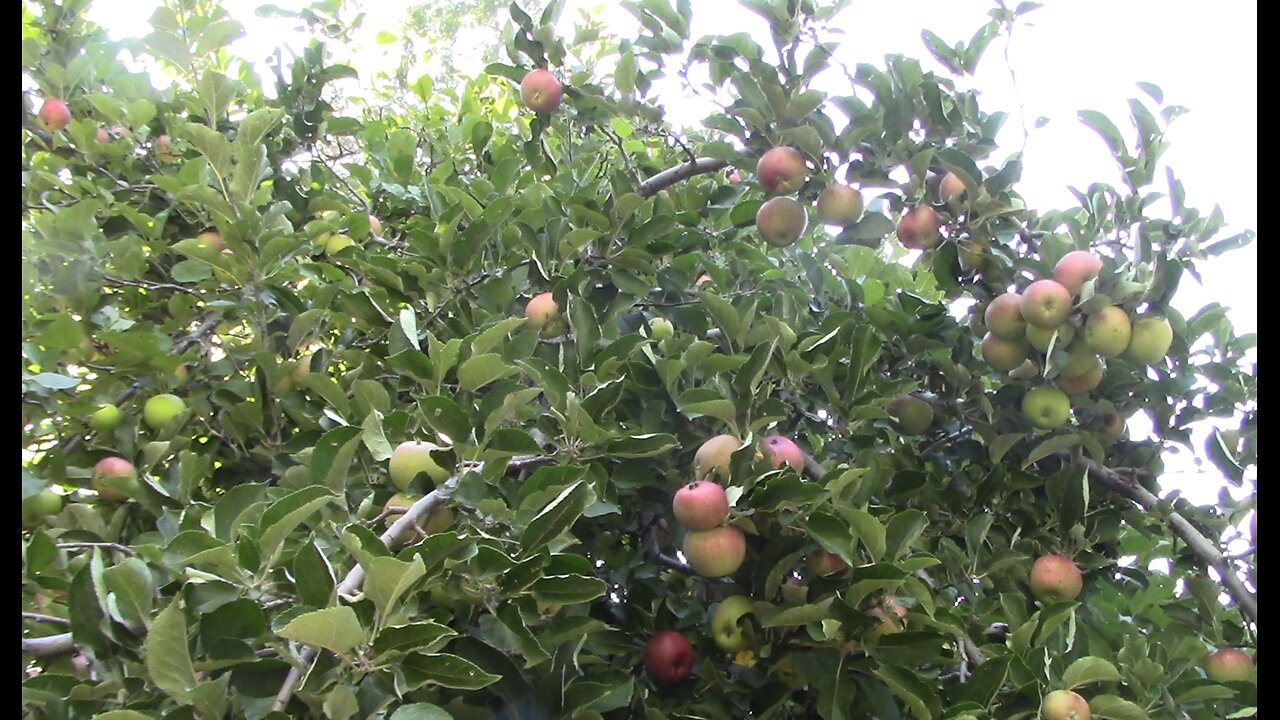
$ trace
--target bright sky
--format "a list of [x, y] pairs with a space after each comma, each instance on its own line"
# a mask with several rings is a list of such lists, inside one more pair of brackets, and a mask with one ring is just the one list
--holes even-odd
[[[1066, 188], [1103, 180], [1120, 186], [1119, 175], [1100, 138], [1076, 120], [1076, 111], [1088, 109], [1105, 112], [1123, 132], [1131, 131], [1126, 101], [1142, 95], [1135, 82], [1153, 82], [1164, 91], [1166, 103], [1189, 107], [1191, 112], [1175, 120], [1167, 137], [1173, 145], [1163, 158], [1184, 184], [1188, 203], [1207, 212], [1217, 203], [1226, 215], [1228, 235], [1257, 226], [1257, 5], [1251, 2], [1171, 3], [1166, 0], [1049, 0], [1015, 31], [1008, 53], [1018, 77], [1016, 96], [1003, 58], [1005, 39], [992, 43], [971, 85], [983, 91], [983, 107], [1011, 112], [1000, 145], [1011, 150], [1021, 145], [1022, 124], [1016, 114], [1020, 100], [1029, 128], [1040, 115], [1051, 119], [1046, 127], [1031, 130], [1019, 192], [1036, 208], [1070, 207], [1076, 203]], [[839, 16], [847, 40], [837, 57], [848, 63], [880, 63], [888, 52], [919, 57], [928, 68], [944, 71], [926, 52], [919, 35], [923, 25], [950, 43], [967, 40], [986, 19], [991, 0], [863, 0]], [[1237, 333], [1257, 332], [1257, 243], [1228, 259], [1205, 265], [1203, 288], [1189, 278], [1183, 281], [1174, 305], [1186, 315], [1213, 301], [1229, 306]], [[279, 42], [300, 48], [306, 40], [292, 32], [292, 23], [259, 19], [253, 11], [259, 0], [224, 0], [223, 6], [247, 28], [247, 35], [232, 50], [247, 58], [265, 58]], [[376, 46], [372, 38], [379, 29], [394, 30], [410, 3], [403, 0], [368, 1], [358, 64], [365, 78], [398, 62], [398, 45]], [[696, 0], [692, 36], [747, 31], [768, 44], [764, 21], [731, 0]], [[97, 0], [88, 14], [117, 37], [141, 36], [150, 30], [146, 22], [158, 0]], [[1185, 455], [1167, 460], [1173, 470], [1162, 479], [1197, 503], [1214, 503], [1222, 482], [1210, 465], [1197, 472]], [[617, 4], [592, 0], [570, 0], [562, 17], [565, 34], [581, 9], [604, 20], [621, 37], [635, 36], [637, 22]], [[681, 94], [668, 107], [671, 122], [693, 124], [706, 113]], [[454, 58], [461, 70], [479, 71], [475, 58]], [[1131, 434], [1142, 436], [1143, 415], [1131, 423]], [[279, 0], [280, 7], [299, 8], [307, 4], [298, 0]]]

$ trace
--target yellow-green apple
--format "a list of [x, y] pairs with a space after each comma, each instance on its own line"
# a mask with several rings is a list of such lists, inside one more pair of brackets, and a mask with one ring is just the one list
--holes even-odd
[[185, 387], [189, 380], [189, 370], [185, 363], [179, 363], [174, 369], [172, 373], [175, 386], [179, 388]]
[[431, 442], [415, 441], [407, 441], [400, 444], [394, 449], [389, 462], [389, 473], [393, 484], [402, 491], [406, 491], [419, 473], [426, 473], [434, 483], [444, 482], [450, 475], [450, 471], [439, 464], [432, 458], [431, 452], [441, 449]]
[[1029, 583], [1033, 595], [1043, 603], [1048, 604], [1072, 601], [1079, 596], [1083, 586], [1083, 579], [1081, 571], [1071, 559], [1061, 555], [1048, 555], [1040, 557], [1035, 561], [1031, 570]]
[[699, 479], [717, 474], [724, 479], [729, 479], [731, 456], [741, 447], [742, 443], [738, 437], [728, 434], [722, 434], [711, 438], [704, 442], [695, 453], [695, 478]]
[[901, 434], [909, 436], [920, 435], [929, 429], [934, 419], [934, 412], [932, 407], [927, 401], [912, 395], [904, 395], [890, 402], [886, 408], [889, 414], [896, 419]]
[[824, 549], [820, 548], [806, 558], [804, 566], [806, 575], [813, 576], [824, 576], [847, 569], [849, 565], [839, 556]]
[[896, 228], [896, 233], [899, 240], [904, 246], [910, 249], [926, 250], [938, 246], [942, 240], [942, 236], [939, 230], [941, 226], [941, 219], [933, 208], [926, 206], [919, 206], [905, 213], [900, 219]]
[[324, 251], [326, 255], [331, 256], [348, 247], [354, 245], [354, 241], [349, 236], [342, 234], [331, 234], [326, 240], [324, 247]]
[[[1076, 334], [1075, 326], [1068, 323], [1063, 323], [1055, 327], [1041, 327], [1034, 325], [1028, 325], [1026, 329], [1026, 336], [1032, 347], [1042, 352], [1048, 352], [1052, 341], [1055, 349], [1062, 350], [1070, 345]], [[1054, 340], [1055, 333], [1058, 338]]]
[[90, 427], [100, 432], [110, 432], [116, 429], [119, 425], [122, 418], [122, 414], [119, 408], [115, 404], [107, 403], [99, 406], [97, 410], [90, 415], [89, 422]]
[[1254, 671], [1254, 663], [1251, 657], [1239, 649], [1228, 647], [1220, 647], [1206, 657], [1204, 666], [1209, 679], [1219, 683], [1248, 681], [1252, 679]]
[[209, 230], [203, 232], [196, 236], [196, 240], [201, 244], [218, 252], [223, 252], [227, 251], [227, 247], [220, 233], [214, 230]]
[[1098, 387], [1105, 373], [1105, 368], [1099, 360], [1089, 371], [1082, 375], [1074, 376], [1060, 375], [1057, 379], [1058, 386], [1064, 391], [1072, 395], [1078, 395], [1087, 393]]
[[1060, 368], [1060, 374], [1071, 376], [1078, 376], [1088, 373], [1096, 366], [1101, 364], [1097, 355], [1085, 342], [1077, 341], [1068, 348], [1065, 359]]
[[61, 511], [63, 504], [63, 497], [51, 489], [47, 488], [21, 501], [21, 520], [23, 528], [33, 528], [40, 524], [45, 516], [56, 514]]
[[959, 204], [962, 199], [966, 189], [964, 182], [953, 172], [949, 172], [944, 175], [939, 185], [939, 193], [942, 200], [949, 205], [953, 206]]
[[1026, 338], [1027, 322], [1022, 313], [1022, 297], [1015, 293], [1004, 293], [992, 300], [987, 306], [984, 317], [985, 322], [988, 332], [1006, 340], [1017, 340]]
[[46, 98], [43, 102], [37, 116], [37, 120], [40, 126], [46, 130], [54, 132], [64, 129], [71, 122], [71, 115], [69, 109], [63, 100], [56, 98]]
[[1041, 714], [1042, 720], [1091, 720], [1091, 710], [1087, 701], [1081, 695], [1069, 690], [1056, 690], [1045, 696], [1042, 703]]
[[903, 631], [904, 620], [908, 614], [908, 609], [899, 603], [893, 598], [888, 598], [879, 606], [872, 608], [866, 612], [871, 617], [877, 618], [880, 622], [868, 632], [867, 637], [871, 639], [878, 639], [887, 634], [895, 634]]
[[1124, 353], [1124, 358], [1138, 365], [1151, 365], [1163, 359], [1170, 349], [1173, 338], [1172, 328], [1166, 318], [1155, 316], [1144, 316], [1138, 318], [1133, 322], [1130, 342]]
[[766, 151], [758, 161], [756, 172], [757, 178], [764, 189], [771, 194], [790, 194], [799, 189], [806, 179], [807, 169], [804, 157], [797, 149], [787, 146], [778, 146]]
[[1124, 435], [1127, 424], [1124, 416], [1115, 412], [1102, 414], [1092, 426], [1093, 431], [1100, 441], [1106, 444], [1114, 443]]
[[1086, 251], [1077, 250], [1068, 253], [1059, 260], [1054, 269], [1054, 280], [1066, 288], [1071, 295], [1078, 295], [1084, 283], [1097, 278], [1102, 268], [1102, 259]]
[[1066, 423], [1070, 415], [1070, 401], [1067, 395], [1061, 389], [1049, 386], [1042, 386], [1031, 389], [1024, 395], [1021, 405], [1022, 413], [1033, 426], [1041, 430], [1051, 430], [1059, 427]]
[[1028, 359], [1030, 348], [1024, 339], [1005, 339], [988, 332], [981, 342], [981, 353], [984, 360], [993, 368], [999, 371], [1012, 371]]
[[864, 207], [863, 197], [857, 189], [844, 184], [834, 184], [829, 186], [817, 197], [817, 208], [818, 216], [824, 224], [847, 227], [855, 223], [861, 217]]
[[794, 244], [803, 234], [807, 226], [807, 211], [803, 205], [791, 197], [780, 196], [769, 199], [759, 207], [756, 217], [757, 230], [766, 243], [775, 247], [784, 247]]
[[1120, 355], [1128, 348], [1132, 334], [1132, 326], [1128, 314], [1119, 306], [1109, 306], [1089, 316], [1084, 328], [1083, 339], [1090, 349], [1103, 357], [1115, 357]]
[[133, 464], [121, 457], [113, 456], [102, 459], [94, 465], [91, 477], [91, 488], [96, 491], [103, 502], [115, 503], [126, 501], [130, 495], [123, 489], [136, 490], [138, 485], [138, 478], [137, 471]]
[[668, 683], [677, 683], [687, 678], [691, 673], [694, 663], [694, 649], [687, 639], [680, 633], [668, 629], [657, 633], [646, 643], [643, 654], [643, 662], [648, 673], [656, 679]]
[[674, 327], [670, 320], [662, 317], [654, 317], [649, 322], [649, 334], [652, 339], [660, 342], [668, 339], [672, 337], [674, 332]]
[[371, 236], [372, 235], [376, 237], [381, 237], [383, 228], [380, 220], [375, 216], [369, 213], [368, 218]]
[[973, 273], [982, 272], [986, 267], [990, 259], [990, 249], [988, 243], [978, 240], [965, 239], [958, 242], [958, 257], [961, 268], [965, 273]]
[[551, 292], [543, 292], [530, 299], [525, 308], [526, 326], [538, 330], [545, 336], [555, 335], [561, 329], [559, 306], [555, 301]]
[[1031, 325], [1046, 328], [1056, 327], [1064, 321], [1071, 310], [1072, 302], [1071, 295], [1064, 286], [1052, 280], [1038, 280], [1030, 285], [1023, 291], [1020, 308], [1022, 317]]
[[701, 576], [712, 578], [724, 577], [734, 574], [744, 562], [746, 553], [746, 541], [742, 531], [732, 526], [723, 525], [708, 530], [690, 531], [686, 534], [683, 546], [683, 554], [691, 567]]
[[563, 88], [560, 82], [551, 72], [544, 68], [537, 68], [526, 74], [521, 82], [520, 91], [522, 100], [527, 107], [539, 113], [549, 113], [555, 111], [561, 103], [563, 95]]
[[723, 487], [711, 480], [695, 480], [681, 488], [674, 494], [672, 506], [674, 515], [677, 521], [690, 530], [707, 530], [719, 526], [727, 520], [729, 515], [729, 502]]
[[178, 396], [167, 393], [152, 396], [143, 404], [143, 420], [151, 429], [158, 430], [166, 427], [187, 410], [186, 403]]
[[712, 615], [710, 622], [712, 636], [717, 646], [722, 650], [733, 653], [749, 648], [752, 644], [751, 632], [740, 625], [741, 618], [752, 613], [752, 601], [748, 597], [741, 595], [733, 595], [721, 601]]
[[774, 469], [780, 468], [783, 464], [787, 464], [798, 471], [802, 471], [804, 466], [804, 453], [791, 439], [776, 434], [763, 437], [760, 444], [765, 457]]

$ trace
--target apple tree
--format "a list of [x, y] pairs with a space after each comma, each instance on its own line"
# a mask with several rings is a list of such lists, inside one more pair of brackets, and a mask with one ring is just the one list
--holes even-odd
[[[256, 65], [227, 49], [247, 26], [210, 0], [163, 0], [145, 37], [116, 42], [85, 19], [88, 0], [24, 0], [22, 36], [22, 707], [25, 718], [881, 718], [1221, 718], [1256, 714], [1256, 499], [1196, 506], [1159, 485], [1166, 457], [1203, 457], [1236, 488], [1256, 483], [1257, 335], [1238, 336], [1218, 303], [1185, 317], [1170, 301], [1204, 264], [1252, 241], [1252, 232], [1225, 237], [1223, 216], [1191, 208], [1176, 174], [1161, 163], [1166, 129], [1182, 110], [1145, 83], [1127, 122], [1081, 112], [1117, 165], [1117, 181], [1074, 190], [1074, 207], [1033, 210], [1018, 193], [1023, 157], [996, 147], [1006, 113], [983, 109], [968, 81], [994, 42], [1037, 6], [997, 4], [969, 39], [923, 33], [926, 56], [839, 61], [841, 2], [742, 0], [770, 33], [691, 36], [692, 0], [628, 0], [639, 34], [614, 38], [598, 20], [561, 21], [562, 1], [505, 9], [499, 59], [472, 77], [413, 70], [364, 77], [350, 49], [359, 7], [325, 0], [296, 12], [267, 7], [318, 38], [296, 56]], [[694, 128], [668, 123], [665, 105], [686, 97], [714, 109]], [[1247, 554], [1224, 553], [1251, 520]], [[1133, 416], [1149, 418], [1150, 435], [1126, 437]]]

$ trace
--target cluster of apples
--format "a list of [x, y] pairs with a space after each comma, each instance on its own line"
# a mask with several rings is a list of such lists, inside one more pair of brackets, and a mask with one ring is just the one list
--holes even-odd
[[[764, 242], [775, 247], [785, 247], [794, 244], [806, 230], [808, 223], [808, 212], [806, 207], [790, 195], [799, 190], [807, 178], [808, 168], [804, 157], [797, 149], [787, 146], [777, 146], [765, 152], [757, 163], [756, 178], [767, 193], [774, 196], [761, 205], [756, 214], [756, 227]], [[831, 184], [819, 195], [816, 205], [818, 216], [824, 224], [848, 228], [862, 216], [864, 205], [861, 193], [849, 185]]]

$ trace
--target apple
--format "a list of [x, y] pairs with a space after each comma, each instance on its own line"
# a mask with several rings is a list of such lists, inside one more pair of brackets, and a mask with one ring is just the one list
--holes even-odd
[[[136, 490], [138, 486], [138, 477], [136, 468], [133, 464], [121, 457], [111, 456], [98, 461], [93, 468], [91, 479], [91, 488], [96, 491], [103, 502], [115, 503], [122, 502], [128, 499], [129, 495], [117, 487], [122, 486]], [[124, 478], [123, 482], [113, 483], [109, 485], [103, 481], [112, 478]]]
[[1000, 371], [1012, 371], [1028, 359], [1030, 349], [1025, 340], [1012, 340], [1001, 338], [989, 332], [983, 339], [981, 345], [981, 353], [984, 360], [993, 368]]
[[189, 370], [185, 363], [179, 363], [172, 372], [175, 387], [181, 388], [186, 386], [189, 380]]
[[788, 197], [774, 197], [763, 203], [759, 208], [756, 215], [756, 226], [761, 236], [767, 244], [776, 247], [785, 247], [794, 244], [803, 234], [807, 227], [807, 213], [805, 207], [795, 199]]
[[560, 322], [561, 315], [558, 304], [554, 300], [551, 292], [544, 292], [533, 297], [527, 304], [525, 308], [526, 323], [527, 327], [539, 330], [543, 336], [552, 336], [556, 334], [562, 329]]
[[1082, 589], [1083, 579], [1081, 571], [1071, 559], [1061, 555], [1047, 555], [1039, 558], [1034, 562], [1030, 575], [1030, 586], [1033, 595], [1043, 603], [1047, 604], [1071, 601], [1078, 597]]
[[1069, 376], [1078, 376], [1086, 374], [1102, 363], [1096, 355], [1085, 342], [1077, 342], [1068, 347], [1067, 358], [1060, 368], [1060, 373]]
[[660, 317], [654, 317], [649, 322], [650, 337], [660, 342], [672, 338], [674, 331], [673, 325], [670, 320]]
[[381, 237], [383, 228], [380, 220], [375, 216], [369, 213], [368, 220], [371, 234], [375, 237]]
[[1172, 328], [1166, 318], [1153, 316], [1143, 316], [1133, 322], [1130, 342], [1124, 353], [1126, 359], [1138, 365], [1151, 365], [1163, 359], [1170, 349], [1173, 338]]
[[1022, 316], [1029, 324], [1044, 328], [1057, 327], [1065, 320], [1071, 309], [1072, 297], [1065, 287], [1053, 280], [1038, 280], [1026, 288], [1023, 293], [1020, 308]]
[[[1042, 352], [1049, 352], [1050, 345], [1053, 341], [1054, 348], [1060, 350], [1067, 348], [1076, 335], [1075, 326], [1068, 323], [1063, 323], [1054, 327], [1042, 327], [1034, 325], [1028, 325], [1026, 329], [1026, 336], [1032, 347]], [[1056, 333], [1057, 341], [1053, 340]]]
[[434, 483], [444, 482], [450, 475], [450, 471], [437, 463], [431, 456], [431, 452], [440, 449], [437, 445], [428, 442], [414, 441], [405, 441], [394, 449], [389, 462], [389, 474], [394, 485], [402, 491], [407, 491], [411, 483], [419, 473], [425, 472]]
[[905, 213], [897, 224], [897, 237], [906, 248], [923, 250], [934, 248], [941, 243], [942, 237], [939, 231], [942, 223], [940, 217], [930, 206], [919, 206]]
[[219, 232], [215, 230], [209, 230], [196, 235], [196, 240], [202, 244], [210, 248], [219, 252], [226, 252], [227, 248], [226, 244]]
[[760, 443], [765, 457], [774, 469], [778, 469], [784, 464], [788, 464], [798, 472], [803, 471], [805, 460], [804, 453], [791, 439], [776, 434], [764, 437]]
[[93, 430], [106, 433], [112, 431], [118, 427], [122, 418], [122, 414], [119, 408], [115, 404], [107, 403], [99, 406], [97, 410], [91, 414], [88, 423]]
[[704, 284], [704, 283], [712, 281], [710, 275], [704, 273], [698, 277], [695, 282], [695, 288]]
[[803, 155], [793, 147], [779, 146], [770, 149], [763, 154], [757, 164], [756, 177], [767, 193], [784, 195], [792, 193], [799, 189], [806, 179], [808, 169]]
[[695, 478], [699, 479], [717, 474], [724, 479], [728, 479], [730, 474], [730, 463], [732, 454], [738, 450], [742, 444], [741, 440], [733, 435], [723, 434], [711, 438], [704, 442], [695, 453]]
[[1033, 426], [1041, 430], [1051, 430], [1059, 427], [1066, 423], [1070, 415], [1070, 401], [1066, 393], [1058, 388], [1047, 386], [1042, 386], [1031, 389], [1024, 395], [1021, 406], [1022, 413]]
[[852, 225], [857, 222], [863, 211], [864, 205], [861, 193], [856, 189], [848, 185], [836, 184], [828, 187], [818, 196], [816, 208], [819, 217], [824, 224], [845, 227]]
[[912, 395], [904, 395], [888, 403], [887, 410], [897, 421], [900, 432], [904, 435], [911, 436], [919, 435], [927, 431], [933, 422], [934, 416], [933, 408], [927, 401]]
[[1125, 417], [1118, 413], [1107, 413], [1100, 416], [1091, 429], [1102, 443], [1109, 444], [1116, 442], [1124, 435], [1127, 425]]
[[347, 247], [354, 245], [354, 241], [348, 236], [343, 234], [332, 234], [327, 239], [324, 246], [324, 252], [328, 257], [336, 254]]
[[740, 175], [736, 169], [730, 170], [726, 177], [727, 181], [731, 184], [736, 184], [740, 183], [741, 179]]
[[695, 480], [676, 491], [672, 505], [674, 515], [677, 521], [690, 530], [708, 530], [724, 523], [729, 517], [729, 502], [725, 491], [719, 484], [709, 480]]
[[1121, 307], [1109, 306], [1089, 316], [1084, 328], [1083, 338], [1088, 347], [1096, 353], [1105, 357], [1115, 357], [1120, 355], [1128, 348], [1132, 335], [1132, 325], [1127, 314]]
[[694, 651], [692, 646], [682, 634], [668, 629], [657, 633], [646, 643], [643, 654], [643, 661], [646, 669], [651, 676], [666, 683], [677, 683], [687, 678], [693, 669], [694, 659]]
[[132, 137], [133, 134], [130, 129], [122, 125], [117, 124], [112, 126], [110, 129], [110, 133], [116, 137], [125, 138]]
[[157, 159], [163, 162], [169, 162], [177, 159], [177, 155], [173, 151], [173, 145], [171, 137], [167, 134], [161, 134], [154, 140], [153, 147]]
[[1061, 258], [1055, 266], [1053, 274], [1054, 280], [1066, 288], [1072, 296], [1078, 295], [1084, 283], [1097, 278], [1101, 271], [1103, 263], [1100, 258], [1086, 251], [1077, 250], [1068, 253]]
[[743, 617], [752, 613], [752, 600], [744, 595], [735, 595], [726, 598], [720, 602], [711, 617], [710, 626], [713, 639], [718, 647], [727, 652], [735, 653], [748, 648], [752, 645], [751, 633], [744, 630], [740, 623]]
[[103, 126], [99, 126], [96, 131], [95, 138], [99, 144], [104, 144], [110, 142], [111, 136], [107, 129]]
[[143, 408], [143, 418], [145, 423], [154, 430], [159, 430], [164, 428], [185, 412], [187, 408], [186, 403], [176, 395], [166, 393], [153, 396], [146, 401]]
[[988, 332], [1007, 340], [1018, 340], [1026, 337], [1027, 322], [1022, 313], [1022, 297], [1015, 293], [1005, 293], [991, 300], [987, 307], [984, 318]]
[[839, 556], [821, 548], [807, 557], [804, 565], [806, 574], [812, 576], [824, 576], [847, 569], [849, 565]]
[[[424, 534], [430, 535], [446, 531], [453, 525], [454, 515], [451, 509], [443, 505], [437, 505], [427, 515], [425, 519], [418, 519], [418, 525]], [[388, 528], [420, 498], [410, 496], [406, 493], [401, 492], [395, 494], [385, 503], [383, 511], [387, 516], [385, 521]]]
[[964, 183], [954, 172], [947, 172], [942, 179], [939, 185], [939, 193], [942, 200], [949, 205], [954, 206], [959, 204], [963, 198], [966, 188]]
[[47, 131], [56, 132], [65, 128], [71, 122], [71, 113], [63, 100], [56, 98], [46, 98], [43, 102], [37, 116], [38, 124]]
[[33, 528], [39, 525], [45, 516], [56, 514], [61, 511], [63, 504], [63, 497], [51, 489], [47, 488], [21, 501], [21, 520], [23, 528]]
[[730, 576], [738, 570], [745, 560], [746, 548], [745, 537], [741, 530], [731, 526], [720, 526], [709, 530], [689, 531], [686, 535], [683, 546], [683, 553], [689, 564], [698, 574], [704, 577], [714, 578]]
[[299, 357], [289, 376], [295, 385], [301, 384], [306, 377], [310, 374], [312, 361], [313, 357], [313, 353], [307, 353]]
[[1254, 673], [1254, 663], [1252, 658], [1241, 650], [1230, 647], [1220, 647], [1205, 658], [1204, 666], [1209, 679], [1217, 683], [1250, 681]]
[[880, 623], [869, 631], [867, 637], [871, 639], [878, 639], [887, 634], [896, 634], [903, 631], [904, 620], [908, 614], [908, 609], [900, 604], [893, 598], [888, 598], [881, 606], [873, 608], [867, 611], [867, 615], [879, 619]]
[[1085, 374], [1074, 376], [1060, 375], [1057, 379], [1058, 386], [1064, 391], [1072, 395], [1086, 394], [1099, 386], [1106, 370], [1100, 360]]
[[520, 90], [521, 98], [525, 105], [536, 112], [543, 113], [553, 112], [560, 106], [563, 96], [563, 88], [560, 82], [551, 72], [544, 68], [538, 68], [527, 73], [521, 81]]
[[989, 262], [991, 254], [989, 245], [983, 241], [966, 239], [958, 241], [958, 257], [961, 269], [966, 273], [977, 273], [985, 270]]
[[1090, 720], [1091, 714], [1089, 705], [1083, 697], [1071, 690], [1056, 690], [1045, 696], [1042, 703], [1041, 716], [1042, 720]]

